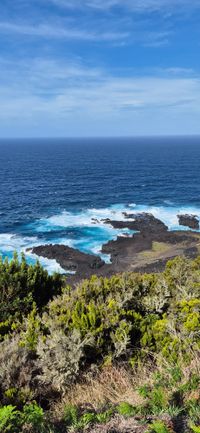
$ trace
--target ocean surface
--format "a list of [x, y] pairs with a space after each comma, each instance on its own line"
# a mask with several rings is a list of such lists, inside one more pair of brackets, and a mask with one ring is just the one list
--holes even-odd
[[[142, 211], [150, 212], [168, 225], [171, 231], [179, 228], [177, 213], [195, 213], [200, 219], [200, 138], [189, 138], [88, 139], [0, 140], [0, 255], [11, 258], [15, 250], [20, 253], [33, 246], [50, 243], [66, 244], [86, 252], [99, 254], [102, 244], [128, 232], [127, 230], [116, 230], [102, 223], [102, 218], [123, 219], [123, 211], [137, 213]], [[50, 271], [63, 271], [55, 261], [41, 259], [42, 264]], [[35, 261], [35, 256], [26, 251], [26, 258], [30, 263]], [[105, 260], [109, 262], [109, 256], [103, 256]]]

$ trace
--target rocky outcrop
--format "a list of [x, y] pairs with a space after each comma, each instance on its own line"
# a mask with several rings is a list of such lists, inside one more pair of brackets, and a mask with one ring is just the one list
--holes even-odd
[[199, 230], [200, 226], [198, 217], [196, 215], [182, 214], [183, 215], [178, 215], [179, 225], [188, 227], [195, 230]]
[[64, 245], [55, 245], [49, 244], [51, 245], [44, 245], [35, 247], [32, 249], [32, 253], [50, 259], [55, 259], [60, 265], [64, 269], [68, 271], [76, 272], [77, 274], [82, 276], [86, 278], [89, 275], [94, 273], [103, 266], [105, 265], [105, 262], [98, 256], [83, 253], [78, 250], [69, 247]]
[[[113, 228], [118, 229], [122, 229], [126, 228], [134, 231], [138, 231], [141, 233], [147, 232], [150, 233], [167, 232], [168, 228], [163, 222], [156, 218], [151, 214], [145, 213], [135, 214], [130, 214], [124, 213], [125, 218], [127, 218], [126, 220], [122, 221], [118, 221], [107, 219], [101, 220], [106, 224], [110, 224]], [[132, 219], [131, 221], [129, 220]]]

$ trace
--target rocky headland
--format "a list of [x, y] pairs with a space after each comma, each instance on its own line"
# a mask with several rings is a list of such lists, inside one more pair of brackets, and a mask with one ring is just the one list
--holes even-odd
[[199, 221], [195, 215], [178, 215], [179, 223], [181, 225], [187, 226], [189, 230], [181, 231], [169, 231], [168, 227], [161, 221], [150, 214], [144, 213], [136, 214], [130, 214], [124, 213], [124, 219], [121, 221], [106, 219], [102, 220], [104, 224], [108, 224], [117, 229], [125, 229], [133, 231], [132, 235], [128, 234], [122, 236], [118, 236], [116, 240], [112, 240], [102, 246], [102, 253], [110, 255], [111, 264], [105, 263], [99, 256], [86, 254], [75, 249], [62, 245], [44, 245], [32, 248], [32, 252], [40, 256], [50, 259], [55, 259], [61, 266], [64, 270], [74, 273], [67, 277], [70, 283], [75, 283], [94, 274], [101, 276], [106, 276], [126, 271], [151, 272], [159, 272], [163, 270], [167, 261], [177, 256], [182, 255], [193, 258], [200, 254], [200, 233], [189, 229], [199, 230]]

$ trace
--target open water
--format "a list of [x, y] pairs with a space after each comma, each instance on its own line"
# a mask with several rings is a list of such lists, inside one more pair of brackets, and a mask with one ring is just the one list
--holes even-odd
[[[102, 218], [123, 219], [123, 211], [134, 213], [143, 211], [151, 213], [168, 225], [171, 231], [179, 228], [177, 213], [192, 213], [200, 217], [200, 137], [190, 138], [88, 139], [0, 140], [0, 255], [11, 258], [15, 250], [21, 252], [32, 246], [50, 243], [66, 244], [86, 252], [99, 254], [102, 244], [128, 230], [115, 230], [111, 227], [103, 224]], [[55, 261], [41, 259], [42, 264], [51, 272], [62, 270]], [[26, 251], [27, 260], [34, 263], [35, 257]], [[108, 262], [110, 257], [104, 257]]]

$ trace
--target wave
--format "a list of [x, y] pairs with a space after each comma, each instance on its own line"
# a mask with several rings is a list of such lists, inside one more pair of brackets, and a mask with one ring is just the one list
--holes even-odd
[[25, 249], [29, 247], [29, 246], [33, 246], [37, 244], [37, 237], [23, 237], [15, 234], [9, 233], [2, 233], [4, 234], [0, 234], [0, 250], [7, 251], [7, 252], [15, 250], [16, 251], [22, 251], [22, 249]]
[[178, 215], [185, 214], [189, 214], [196, 215], [199, 220], [200, 220], [200, 208], [188, 206], [189, 207], [183, 206], [178, 207], [174, 206], [156, 206], [141, 205], [134, 207], [131, 212], [133, 215], [141, 212], [150, 213], [155, 217], [159, 219], [163, 222], [168, 226], [169, 230], [188, 230], [188, 228], [183, 226], [179, 225]]
[[163, 200], [163, 204], [164, 203], [167, 205], [173, 206], [174, 204], [174, 202], [170, 200]]
[[[0, 254], [4, 257], [2, 258], [8, 257], [9, 260], [13, 257], [13, 253], [16, 252], [19, 254], [24, 253], [29, 264], [34, 264], [38, 260], [37, 256], [31, 253], [31, 251], [27, 251], [27, 248], [31, 248], [35, 246], [40, 245], [40, 243], [37, 237], [25, 237], [9, 233], [0, 234]], [[57, 260], [52, 260], [40, 257], [39, 260], [45, 269], [50, 273], [57, 272], [62, 273], [66, 273], [56, 261]]]
[[30, 252], [25, 252], [26, 258], [28, 263], [30, 264], [34, 264], [39, 258], [39, 261], [43, 267], [47, 270], [49, 274], [54, 274], [52, 273], [57, 272], [61, 274], [72, 274], [76, 273], [72, 271], [68, 271], [68, 272], [61, 267], [57, 261], [53, 259], [49, 259], [41, 257], [38, 258], [38, 256]]
[[115, 205], [108, 208], [96, 209], [96, 208], [84, 210], [79, 212], [74, 213], [65, 211], [60, 214], [52, 216], [46, 219], [41, 219], [38, 226], [36, 230], [38, 231], [46, 229], [47, 231], [53, 229], [57, 230], [58, 227], [66, 228], [73, 227], [92, 227], [97, 224], [101, 227], [106, 227], [102, 220], [107, 218], [115, 220], [126, 220], [122, 212], [127, 210], [125, 206], [120, 204], [121, 205]]
[[[163, 222], [168, 226], [169, 230], [188, 230], [188, 227], [179, 226], [178, 214], [194, 214], [200, 219], [200, 208], [188, 206], [179, 207], [172, 204], [168, 201], [165, 201], [165, 205], [161, 206], [138, 205], [134, 203], [124, 204], [117, 204], [104, 208], [92, 208], [74, 212], [64, 211], [49, 217], [36, 220], [31, 223], [24, 226], [18, 227], [18, 233], [4, 233], [0, 234], [0, 252], [3, 256], [11, 258], [14, 251], [20, 252], [24, 252], [29, 263], [35, 262], [36, 258], [31, 252], [27, 252], [27, 248], [43, 244], [55, 243], [66, 245], [78, 249], [83, 252], [100, 255], [108, 264], [110, 261], [110, 256], [101, 253], [101, 246], [111, 240], [115, 239], [119, 236], [131, 236], [134, 232], [127, 229], [114, 229], [111, 225], [103, 223], [102, 219], [121, 220], [126, 220], [124, 213], [130, 214], [130, 219], [134, 220], [134, 215], [143, 212], [150, 213]], [[55, 271], [64, 272], [58, 263], [54, 260], [39, 258], [43, 266], [51, 273]]]

